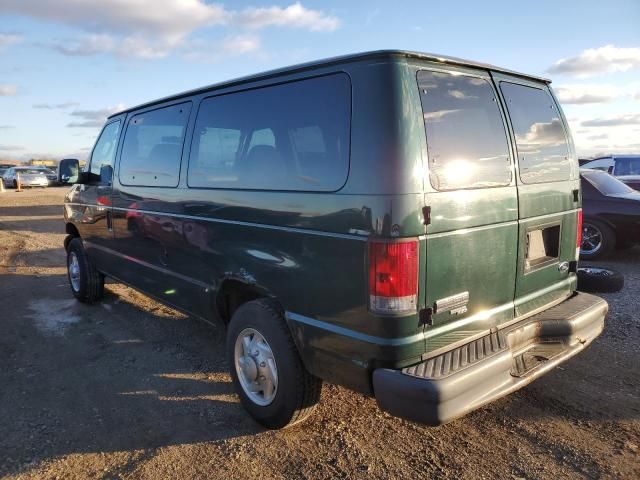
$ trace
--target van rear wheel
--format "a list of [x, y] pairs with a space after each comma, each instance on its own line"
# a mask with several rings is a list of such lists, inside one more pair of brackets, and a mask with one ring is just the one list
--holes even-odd
[[67, 249], [67, 266], [69, 283], [73, 294], [79, 301], [86, 303], [92, 303], [101, 299], [104, 294], [104, 276], [97, 270], [88, 257], [80, 239], [76, 237], [69, 242]]
[[310, 415], [319, 401], [322, 383], [320, 379], [307, 372], [299, 356], [280, 309], [274, 301], [267, 299], [257, 299], [241, 305], [234, 314], [228, 327], [227, 336], [227, 358], [235, 388], [245, 409], [260, 424], [271, 429], [280, 429], [302, 421]]

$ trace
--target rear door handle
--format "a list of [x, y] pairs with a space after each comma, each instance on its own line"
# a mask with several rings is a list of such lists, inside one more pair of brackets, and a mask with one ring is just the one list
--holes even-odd
[[574, 204], [575, 202], [576, 204], [579, 200], [579, 189], [575, 189], [572, 191], [573, 197]]

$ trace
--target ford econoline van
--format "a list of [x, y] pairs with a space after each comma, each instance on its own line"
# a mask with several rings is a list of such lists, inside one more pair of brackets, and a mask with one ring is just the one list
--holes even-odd
[[442, 424], [522, 387], [584, 349], [603, 329], [608, 304], [598, 297], [575, 291], [582, 216], [578, 164], [567, 123], [547, 80], [480, 63], [422, 53], [378, 51], [310, 63], [233, 80], [146, 103], [109, 117], [82, 171], [75, 159], [60, 162], [59, 180], [72, 185], [64, 200], [70, 289], [80, 302], [100, 300], [106, 275], [181, 311], [226, 326], [228, 367], [242, 404], [260, 424], [277, 429], [307, 418], [319, 399], [323, 380], [375, 397], [380, 408], [396, 416], [431, 425]]

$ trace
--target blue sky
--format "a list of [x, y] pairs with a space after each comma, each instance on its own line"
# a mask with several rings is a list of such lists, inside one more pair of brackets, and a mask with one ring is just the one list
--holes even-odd
[[242, 1], [222, 3], [200, 0], [0, 0], [0, 158], [24, 160], [33, 157], [87, 156], [106, 114], [156, 98], [234, 77], [324, 57], [382, 48], [397, 48], [438, 53], [482, 61], [525, 72], [550, 77], [567, 114], [580, 155], [640, 151], [640, 0], [576, 0], [531, 2], [459, 0], [455, 2], [434, 0], [408, 1]]

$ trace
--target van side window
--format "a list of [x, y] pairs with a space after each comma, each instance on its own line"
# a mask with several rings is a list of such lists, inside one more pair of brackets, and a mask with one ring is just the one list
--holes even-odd
[[100, 180], [100, 171], [103, 166], [108, 165], [113, 166], [113, 164], [119, 136], [121, 122], [117, 121], [107, 124], [104, 128], [92, 152], [90, 162], [90, 174], [89, 181], [94, 182]]
[[419, 85], [426, 133], [429, 162], [429, 172], [431, 184], [436, 190], [449, 190], [492, 187], [509, 185], [511, 181], [511, 167], [507, 135], [493, 88], [487, 80], [477, 77], [429, 71], [419, 71], [417, 76]]
[[124, 140], [119, 169], [119, 177], [122, 184], [136, 186], [152, 186], [177, 187], [179, 179], [180, 165], [185, 132], [192, 103], [188, 102], [142, 113], [134, 116], [129, 120]]
[[342, 187], [346, 179], [349, 167], [351, 88], [349, 77], [343, 73], [314, 78], [207, 98], [202, 101], [196, 121], [189, 162], [188, 185], [194, 187], [277, 190], [334, 191]]
[[515, 134], [518, 157], [520, 179], [527, 184], [550, 182], [568, 180], [571, 174], [571, 165], [569, 159], [569, 148], [561, 117], [555, 102], [547, 90], [505, 82], [500, 82], [500, 88], [505, 98], [513, 129]]

